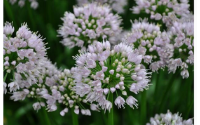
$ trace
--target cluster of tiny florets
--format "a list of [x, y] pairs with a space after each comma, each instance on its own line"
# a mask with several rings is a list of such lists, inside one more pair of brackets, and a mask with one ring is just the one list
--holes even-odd
[[14, 28], [13, 28], [12, 24], [7, 22], [4, 26], [4, 45], [3, 49], [4, 59], [4, 73], [5, 75], [4, 80], [5, 82], [7, 76], [12, 76], [12, 83], [11, 81], [8, 85], [10, 92], [15, 91], [20, 88], [25, 88], [30, 86], [38, 81], [37, 78], [39, 75], [38, 68], [37, 70], [38, 64], [38, 60], [45, 58], [46, 54], [46, 50], [45, 45], [42, 38], [40, 38], [40, 36], [35, 33], [31, 32], [28, 28], [26, 24], [24, 24], [17, 30], [16, 35], [17, 36], [13, 37]]
[[161, 115], [156, 114], [155, 117], [150, 118], [150, 122], [145, 125], [193, 125], [193, 121], [192, 119], [184, 120], [182, 118], [179, 114], [180, 113], [173, 114], [168, 110], [169, 111], [165, 114], [159, 114]]
[[[86, 115], [91, 115], [90, 109], [89, 108], [85, 108], [85, 106], [88, 107], [88, 104], [86, 104], [86, 101], [77, 94], [76, 93], [73, 89], [73, 88], [76, 84], [75, 81], [72, 76], [73, 68], [70, 70], [66, 69], [62, 72], [59, 75], [59, 77], [57, 83], [58, 83], [57, 87], [54, 87], [54, 91], [57, 91], [60, 95], [58, 99], [58, 103], [59, 103], [65, 106], [65, 108], [60, 112], [61, 116], [64, 116], [66, 112], [67, 114], [68, 109], [70, 109], [74, 110], [74, 113], [79, 114], [81, 111], [81, 114]], [[53, 92], [52, 95], [53, 96], [54, 96]], [[92, 108], [91, 110], [93, 110]]]
[[152, 71], [156, 71], [160, 67], [167, 67], [169, 72], [175, 73], [175, 72], [180, 66], [181, 72], [182, 73], [180, 73], [183, 78], [189, 78], [188, 65], [191, 65], [191, 67], [194, 63], [194, 45], [193, 41], [194, 37], [194, 23], [189, 21], [190, 22], [180, 22], [176, 21], [178, 22], [174, 22], [172, 26], [166, 31], [168, 32], [162, 32], [154, 41], [154, 43], [157, 47], [157, 52], [159, 56], [160, 60], [154, 62], [150, 64]]
[[176, 67], [181, 67], [181, 76], [184, 78], [189, 78], [188, 65], [193, 65], [194, 63], [194, 41], [193, 43], [194, 37], [194, 22], [183, 22], [185, 23], [179, 22], [174, 22], [172, 26], [169, 31], [170, 40], [171, 40], [170, 44], [174, 47], [174, 54], [172, 58], [168, 61], [167, 65], [169, 72], [176, 72], [174, 71], [178, 68]]
[[[120, 14], [123, 14], [125, 11], [125, 6], [127, 6], [128, 1], [126, 0], [97, 0], [94, 2], [97, 2], [101, 4], [109, 4], [111, 6], [112, 10]], [[91, 0], [77, 0], [79, 6], [80, 5], [88, 4], [94, 1]]]
[[[108, 41], [102, 43], [98, 42], [88, 47], [88, 52], [84, 53], [79, 56], [75, 57], [76, 61], [77, 68], [75, 73], [74, 71], [74, 78], [77, 83], [75, 87], [76, 93], [82, 97], [86, 97], [87, 102], [96, 102], [102, 109], [109, 110], [112, 108], [112, 102], [108, 101], [109, 95], [113, 94], [117, 96], [114, 102], [119, 108], [124, 107], [125, 102], [131, 107], [133, 108], [133, 106], [137, 107], [137, 100], [132, 96], [127, 95], [127, 92], [130, 91], [137, 94], [147, 88], [149, 80], [147, 74], [146, 69], [141, 65], [142, 57], [143, 56], [136, 52], [130, 47], [122, 43], [115, 45], [112, 50]], [[126, 98], [126, 102], [125, 99], [123, 99]]]
[[158, 55], [155, 54], [157, 49], [157, 47], [154, 43], [154, 40], [161, 34], [160, 27], [156, 25], [148, 23], [146, 20], [138, 21], [136, 20], [133, 24], [132, 22], [132, 27], [131, 32], [129, 32], [124, 36], [123, 41], [124, 42], [128, 44], [128, 45], [132, 45], [134, 49], [138, 49], [139, 53], [144, 56], [143, 57], [144, 63], [146, 63], [148, 64], [154, 61], [154, 60], [158, 60]]
[[149, 64], [149, 68], [154, 72], [159, 70], [159, 69], [167, 67], [170, 74], [171, 72], [174, 73], [180, 66], [181, 70], [181, 73], [180, 73], [183, 78], [189, 78], [188, 65], [193, 65], [194, 61], [194, 46], [193, 42], [194, 36], [194, 23], [191, 21], [184, 21], [180, 19], [177, 19], [177, 21], [173, 22], [171, 26], [170, 25], [166, 31], [161, 31], [159, 25], [151, 24], [146, 21], [148, 20], [142, 20], [137, 21], [137, 20], [133, 23], [132, 24], [132, 28], [131, 32], [126, 33], [123, 38], [123, 42], [127, 43], [128, 45], [132, 45], [134, 49], [137, 49], [142, 56], [143, 54], [143, 57], [144, 63]]
[[[38, 76], [38, 80], [37, 84], [33, 84], [33, 85], [24, 89], [20, 89], [14, 92], [12, 96], [11, 97], [12, 100], [16, 101], [23, 100], [27, 98], [34, 98], [38, 100], [38, 101], [33, 104], [33, 106], [34, 110], [38, 110], [42, 107], [46, 107], [46, 109], [50, 112], [57, 110], [57, 105], [60, 104], [64, 106], [65, 107], [60, 113], [61, 116], [64, 116], [66, 112], [67, 113], [69, 109], [72, 109], [77, 114], [79, 114], [80, 110], [83, 115], [91, 115], [90, 109], [90, 106], [87, 110], [83, 105], [86, 101], [85, 101], [78, 95], [72, 89], [75, 84], [74, 80], [71, 76], [71, 71], [66, 69], [62, 72], [57, 69], [49, 60], [45, 59], [38, 61], [39, 64], [37, 68], [39, 73], [40, 73], [40, 76]], [[96, 110], [98, 109], [91, 108], [91, 110]]]
[[121, 21], [120, 17], [118, 15], [114, 15], [111, 11], [108, 5], [102, 5], [95, 3], [90, 3], [92, 4], [87, 4], [83, 6], [79, 7], [74, 7], [74, 13], [69, 12], [65, 12], [65, 14], [63, 18], [62, 17], [63, 23], [63, 24], [58, 31], [59, 35], [64, 38], [61, 42], [66, 46], [71, 47], [77, 46], [83, 48], [87, 47], [88, 45], [98, 41], [102, 41], [104, 39], [108, 39], [110, 42], [115, 43], [115, 36], [119, 35], [121, 32], [121, 26], [120, 28]]
[[[60, 72], [48, 59], [44, 58], [39, 60], [38, 60], [36, 69], [35, 70], [37, 71], [38, 75], [39, 76], [35, 77], [36, 81], [36, 83], [28, 86], [24, 88], [20, 88], [19, 90], [15, 91], [11, 97], [11, 99], [15, 101], [24, 100], [26, 97], [31, 98], [38, 98], [36, 99], [41, 100], [41, 96], [40, 94], [44, 89], [49, 88], [55, 85], [56, 85], [56, 81], [58, 78], [57, 74], [61, 73]], [[44, 102], [39, 102], [36, 104], [44, 104]], [[19, 82], [18, 78], [17, 80], [16, 78], [15, 81]], [[36, 105], [35, 103], [34, 107]], [[39, 109], [37, 108], [36, 108], [37, 110]]]
[[29, 1], [30, 3], [30, 7], [34, 9], [37, 9], [39, 5], [37, 0], [9, 0], [10, 3], [13, 4], [17, 3], [20, 7], [23, 7], [25, 5], [26, 1]]
[[156, 20], [160, 20], [168, 26], [171, 25], [175, 18], [180, 17], [184, 17], [188, 15], [190, 13], [189, 8], [188, 0], [179, 0], [181, 1], [175, 0], [158, 0], [160, 1], [152, 0], [136, 0], [136, 4], [138, 4], [132, 8], [133, 13], [138, 14], [142, 12], [143, 12], [150, 15], [149, 18], [152, 19]]

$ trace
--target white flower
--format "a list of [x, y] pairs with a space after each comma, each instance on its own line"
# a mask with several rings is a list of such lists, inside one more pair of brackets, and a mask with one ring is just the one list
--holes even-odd
[[134, 62], [136, 64], [140, 64], [142, 60], [142, 55], [138, 55], [133, 52], [131, 53], [129, 53], [128, 58], [128, 59], [130, 62]]
[[183, 123], [185, 125], [192, 125], [193, 124], [193, 120], [191, 119], [187, 119], [189, 120], [184, 120]]
[[51, 112], [57, 110], [57, 106], [54, 104], [52, 105], [48, 105], [48, 111]]
[[99, 111], [99, 109], [98, 105], [94, 104], [90, 104], [90, 109], [93, 111]]
[[61, 116], [64, 116], [65, 114], [64, 110], [63, 112], [62, 110], [60, 113]]
[[29, 90], [25, 89], [21, 90], [23, 91], [15, 92], [13, 92], [13, 96], [12, 94], [11, 99], [15, 101], [24, 100], [29, 93]]
[[104, 89], [104, 94], [107, 95], [109, 91], [109, 89], [107, 88]]
[[109, 89], [111, 90], [110, 91], [113, 93], [117, 90], [113, 87]]
[[126, 102], [129, 106], [133, 108], [133, 104], [137, 109], [138, 104], [136, 103], [137, 101], [133, 96], [129, 96], [126, 100]]
[[5, 35], [12, 35], [13, 31], [14, 33], [14, 28], [11, 23], [7, 22], [6, 22], [4, 27], [4, 31], [3, 31]]
[[109, 111], [110, 112], [111, 107], [112, 109], [112, 103], [109, 101], [105, 101], [105, 102], [104, 106], [106, 107], [101, 107], [104, 109]]
[[46, 105], [42, 102], [37, 102], [33, 104], [34, 111], [35, 110], [39, 111], [38, 110], [40, 109], [42, 109], [40, 108]]
[[118, 108], [124, 107], [125, 101], [121, 96], [118, 96], [115, 100], [115, 105], [119, 107]]
[[114, 74], [114, 70], [110, 70], [109, 73], [113, 75]]
[[80, 95], [82, 97], [87, 94], [91, 91], [91, 87], [90, 86], [86, 84], [80, 84], [82, 83], [76, 85], [76, 87], [80, 89], [76, 89], [78, 90], [82, 90], [80, 91], [76, 91], [76, 93]]
[[61, 117], [62, 116], [64, 116], [66, 112], [67, 113], [68, 112], [68, 108], [66, 108], [64, 109], [60, 112]]
[[181, 76], [184, 78], [182, 79], [187, 78], [189, 77], [189, 73], [188, 70], [184, 70], [181, 72]]
[[31, 8], [36, 9], [38, 8], [38, 2], [36, 0], [32, 0], [31, 4]]
[[90, 110], [86, 109], [87, 110], [81, 109], [81, 113], [84, 115], [86, 115], [90, 116], [91, 114]]
[[79, 114], [79, 110], [77, 106], [76, 106], [74, 110], [74, 113], [78, 115]]
[[91, 116], [91, 114], [90, 110], [86, 109], [88, 110], [85, 110], [85, 115]]
[[29, 28], [28, 30], [27, 25], [22, 25], [18, 30], [16, 33], [16, 36], [19, 38], [23, 38], [28, 40], [31, 36], [32, 34], [30, 30], [29, 32]]
[[9, 89], [10, 87], [10, 92], [11, 92], [15, 91], [19, 89], [19, 87], [18, 83], [14, 82], [12, 82], [8, 84]]
[[104, 73], [101, 71], [100, 71], [96, 73], [95, 78], [96, 79], [103, 80], [104, 78]]
[[167, 114], [164, 115], [163, 120], [165, 123], [170, 123], [172, 119], [172, 117], [173, 117], [171, 112], [168, 111]]
[[94, 60], [90, 59], [86, 61], [88, 66], [88, 68], [92, 68], [96, 67], [96, 64]]

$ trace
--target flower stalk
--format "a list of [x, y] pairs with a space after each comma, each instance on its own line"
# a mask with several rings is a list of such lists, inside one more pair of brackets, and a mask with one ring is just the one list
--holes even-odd
[[143, 122], [147, 120], [145, 120], [146, 116], [146, 91], [143, 91], [141, 94], [142, 98], [141, 96], [142, 100], [141, 98], [142, 101], [141, 108], [141, 123], [146, 124]]
[[46, 108], [42, 108], [44, 116], [45, 122], [46, 125], [51, 125], [51, 123], [47, 113], [45, 109]]
[[74, 113], [73, 109], [72, 111], [72, 115], [73, 125], [79, 125], [78, 120], [78, 115]]
[[109, 113], [108, 116], [108, 125], [114, 125], [114, 118], [113, 113], [114, 111], [113, 102], [114, 104], [113, 99], [113, 95], [112, 92], [109, 96], [109, 100], [112, 104], [112, 108], [111, 108]]

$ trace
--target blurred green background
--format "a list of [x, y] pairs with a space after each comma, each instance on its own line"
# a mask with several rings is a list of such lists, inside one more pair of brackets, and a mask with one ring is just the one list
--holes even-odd
[[[139, 106], [138, 109], [132, 109], [128, 106], [124, 109], [118, 109], [114, 105], [114, 121], [115, 125], [144, 125], [149, 121], [150, 117], [152, 117], [157, 113], [166, 113], [168, 109], [173, 113], [179, 112], [184, 119], [193, 118], [194, 116], [194, 78], [193, 67], [190, 67], [190, 77], [187, 79], [182, 79], [180, 75], [179, 76], [180, 71], [178, 71], [174, 74], [168, 74], [168, 72], [161, 70], [157, 73], [153, 73], [151, 83], [149, 90], [142, 92], [137, 95], [133, 95], [138, 99]], [[51, 61], [57, 65], [60, 69], [66, 68], [70, 68], [74, 65], [74, 61], [72, 57], [78, 53], [78, 48], [70, 49], [66, 47], [62, 46], [60, 37], [58, 37], [57, 31], [62, 23], [60, 18], [64, 16], [64, 12], [67, 11], [73, 12], [73, 6], [77, 4], [75, 0], [38, 0], [40, 6], [35, 10], [31, 9], [28, 1], [22, 9], [17, 4], [11, 5], [8, 0], [4, 0], [4, 22], [8, 21], [13, 23], [15, 29], [18, 29], [22, 23], [26, 22], [31, 30], [38, 33], [45, 38], [44, 42], [47, 43], [47, 54]], [[45, 115], [44, 110], [34, 111], [32, 107], [34, 100], [27, 99], [24, 101], [19, 102], [15, 102], [10, 100], [10, 94], [6, 94], [8, 95], [4, 95], [4, 125], [45, 125]], [[87, 116], [79, 115], [79, 125], [105, 125], [107, 122], [107, 113], [101, 112], [92, 112], [92, 116]], [[67, 113], [64, 117], [60, 116], [59, 112], [64, 107], [59, 107], [57, 111], [51, 112], [47, 114], [50, 119], [52, 125], [72, 125], [72, 118], [71, 113]], [[123, 22], [122, 27], [127, 30], [131, 28], [131, 24], [130, 20], [138, 19], [139, 17], [143, 17], [146, 15], [133, 15], [129, 9], [135, 4], [134, 0], [128, 0], [128, 5], [126, 8], [126, 13], [122, 15]], [[190, 3], [191, 7], [190, 8], [193, 13], [193, 1], [191, 0]]]

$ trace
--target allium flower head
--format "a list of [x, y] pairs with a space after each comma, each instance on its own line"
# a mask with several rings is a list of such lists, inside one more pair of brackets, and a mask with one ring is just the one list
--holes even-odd
[[141, 63], [149, 64], [149, 67], [153, 72], [158, 70], [159, 69], [164, 67], [165, 65], [164, 59], [169, 58], [166, 54], [166, 57], [164, 58], [165, 57], [160, 58], [158, 51], [160, 51], [162, 46], [166, 46], [166, 44], [169, 44], [170, 40], [166, 34], [166, 32], [161, 32], [159, 26], [154, 24], [149, 23], [148, 24], [147, 19], [142, 20], [140, 18], [139, 20], [135, 20], [133, 24], [132, 22], [132, 27], [131, 32], [128, 32], [123, 38], [123, 42], [129, 45], [133, 46], [133, 47], [135, 50], [136, 51], [143, 56], [143, 62]]
[[[89, 109], [85, 109], [84, 104], [86, 101], [78, 95], [72, 89], [75, 84], [74, 80], [71, 76], [71, 71], [66, 69], [62, 72], [57, 69], [49, 60], [45, 59], [39, 61], [38, 70], [40, 74], [40, 76], [36, 79], [38, 79], [38, 83], [31, 86], [25, 89], [21, 89], [16, 91], [17, 92], [13, 92], [13, 94], [10, 98], [15, 101], [23, 100], [26, 98], [33, 98], [41, 101], [33, 103], [33, 109], [38, 110], [42, 107], [46, 107], [46, 109], [50, 112], [57, 110], [57, 104], [61, 104], [65, 106], [65, 107], [60, 113], [61, 116], [64, 116], [68, 111], [68, 109], [72, 109], [78, 115], [80, 111], [83, 115], [91, 115], [91, 113]], [[97, 111], [98, 110], [98, 106], [94, 104], [91, 104], [91, 110]]]
[[193, 65], [194, 63], [194, 45], [193, 41], [194, 37], [194, 22], [189, 20], [190, 21], [184, 20], [178, 20], [174, 22], [173, 22], [171, 26], [169, 27], [168, 28], [167, 32], [163, 32], [158, 36], [156, 37], [154, 41], [154, 45], [157, 46], [157, 52], [159, 56], [160, 60], [160, 61], [155, 62], [151, 63], [150, 67], [152, 70], [152, 71], [157, 69], [158, 68], [160, 64], [165, 66], [167, 67], [169, 72], [175, 73], [175, 72], [179, 66], [181, 69], [181, 76], [184, 78], [189, 78], [188, 65]]
[[161, 68], [168, 67], [168, 71], [174, 73], [178, 67], [181, 67], [181, 76], [184, 78], [189, 78], [188, 65], [193, 65], [194, 61], [194, 47], [193, 43], [194, 35], [194, 22], [189, 20], [188, 21], [183, 19], [184, 20], [180, 20], [173, 22], [171, 26], [170, 27], [169, 26], [167, 31], [165, 31], [161, 32], [159, 26], [153, 24], [147, 23], [146, 20], [139, 21], [141, 22], [135, 21], [132, 25], [132, 31], [126, 34], [124, 38], [123, 37], [123, 42], [133, 46], [143, 57], [144, 63], [150, 64], [149, 65], [150, 69], [154, 72]]
[[190, 21], [188, 22], [174, 22], [172, 26], [169, 30], [169, 35], [171, 39], [172, 42], [170, 43], [173, 45], [174, 49], [174, 54], [172, 58], [168, 61], [168, 65], [167, 65], [169, 72], [175, 72], [177, 68], [177, 67], [181, 67], [181, 75], [183, 78], [187, 78], [189, 77], [189, 73], [187, 69], [188, 69], [188, 65], [193, 65], [194, 63], [194, 41], [193, 43], [194, 37], [194, 22], [190, 22]]
[[63, 24], [58, 31], [59, 35], [63, 37], [62, 43], [66, 46], [71, 47], [71, 48], [75, 46], [82, 47], [86, 47], [94, 42], [100, 41], [105, 38], [111, 41], [111, 42], [115, 42], [114, 38], [121, 33], [121, 29], [120, 26], [121, 20], [119, 16], [115, 15], [111, 12], [109, 7], [105, 5], [101, 5], [96, 3], [90, 3], [92, 4], [87, 4], [83, 6], [79, 7], [74, 7], [74, 13], [66, 12], [65, 13], [64, 17], [62, 18], [63, 22]]
[[147, 125], [193, 125], [193, 121], [192, 119], [184, 120], [182, 118], [178, 113], [174, 114], [173, 114], [168, 110], [169, 111], [165, 114], [159, 114], [161, 115], [156, 114], [155, 117], [150, 118], [150, 123], [145, 124]]
[[132, 107], [135, 106], [137, 107], [137, 100], [133, 97], [128, 95], [127, 92], [130, 91], [137, 94], [142, 91], [148, 87], [148, 82], [149, 82], [146, 70], [141, 63], [142, 59], [142, 55], [141, 55], [133, 50], [132, 47], [128, 46], [123, 43], [113, 46], [115, 47], [111, 50], [109, 41], [107, 41], [102, 43], [98, 42], [93, 44], [88, 47], [88, 52], [82, 54], [76, 57], [76, 63], [77, 67], [75, 72], [72, 74], [76, 82], [77, 82], [75, 87], [76, 93], [82, 97], [86, 97], [87, 102], [96, 102], [103, 109], [108, 110], [112, 107], [112, 103], [107, 100], [110, 94], [113, 94], [117, 96], [114, 102], [119, 108], [124, 107], [125, 102]]
[[38, 35], [37, 34], [32, 32], [28, 29], [27, 24], [23, 24], [18, 30], [15, 37], [13, 37], [14, 28], [13, 27], [10, 23], [6, 22], [4, 28], [4, 48], [3, 46], [4, 54], [4, 69], [5, 69], [4, 73], [7, 74], [12, 74], [13, 76], [13, 82], [7, 85], [10, 89], [10, 91], [15, 91], [20, 88], [28, 87], [37, 82], [36, 78], [39, 74], [37, 70], [38, 60], [43, 59], [46, 55], [46, 50], [45, 45], [42, 38]]
[[155, 38], [161, 34], [160, 27], [154, 24], [152, 24], [148, 23], [146, 19], [144, 20], [139, 20], [138, 22], [136, 19], [134, 23], [132, 23], [132, 27], [131, 32], [128, 33], [124, 36], [123, 41], [124, 42], [129, 45], [132, 45], [134, 49], [138, 49], [139, 53], [142, 55], [143, 55], [144, 62], [147, 63], [147, 64], [152, 62], [152, 60], [158, 60], [158, 55], [156, 55], [157, 46], [153, 44], [155, 43], [154, 42]]
[[[37, 98], [38, 100], [42, 100], [41, 97], [40, 93], [45, 91], [43, 90], [51, 87], [57, 84], [56, 82], [58, 78], [58, 74], [60, 74], [60, 72], [48, 59], [44, 58], [37, 61], [37, 66], [35, 70], [37, 71], [38, 75], [36, 76], [35, 77], [33, 73], [30, 77], [34, 77], [36, 80], [37, 81], [33, 84], [25, 87], [27, 89], [21, 88], [15, 92], [13, 92], [13, 96], [12, 94], [11, 99], [15, 100], [16, 101], [25, 99], [26, 97], [33, 98]], [[22, 83], [26, 81], [26, 80], [18, 78], [19, 79], [14, 79], [16, 80], [14, 82], [18, 83]], [[24, 92], [25, 89], [26, 95], [25, 94], [24, 98], [20, 98], [16, 95], [23, 94]], [[18, 77], [22, 78], [18, 75], [21, 75], [16, 73], [15, 76], [17, 78]], [[37, 105], [35, 104], [33, 107], [34, 107]], [[37, 108], [36, 108], [37, 110], [39, 109]]]
[[[102, 4], [107, 4], [111, 6], [112, 10], [120, 14], [124, 13], [125, 12], [124, 8], [127, 4], [128, 3], [127, 0], [96, 0], [94, 1]], [[78, 4], [78, 5], [82, 5], [91, 3], [93, 1], [91, 0], [77, 0]]]
[[[74, 78], [72, 77], [72, 73], [74, 69], [73, 67], [71, 70], [66, 69], [58, 75], [57, 84], [57, 85], [53, 87], [56, 92], [57, 90], [59, 94], [60, 93], [61, 97], [60, 95], [59, 98], [57, 98], [58, 103], [63, 105], [66, 107], [60, 113], [63, 117], [68, 111], [68, 109], [72, 109], [77, 114], [82, 113], [84, 115], [91, 115], [90, 109], [87, 107], [89, 106], [84, 99], [85, 98], [81, 98], [80, 95], [76, 94], [76, 93], [73, 89], [73, 88], [76, 84]], [[91, 110], [97, 110], [98, 108], [99, 107], [94, 108], [95, 106], [94, 104], [92, 109], [91, 107]], [[51, 96], [55, 96], [54, 95], [53, 93], [49, 95], [51, 95]]]
[[136, 2], [137, 6], [134, 6], [132, 9], [133, 13], [138, 14], [141, 12], [142, 12], [146, 13], [150, 15], [149, 17], [150, 19], [161, 20], [168, 26], [172, 24], [172, 22], [178, 18], [179, 17], [183, 17], [190, 13], [189, 8], [188, 0], [179, 0], [181, 1], [175, 0], [162, 0], [158, 1], [154, 0], [136, 0]]

